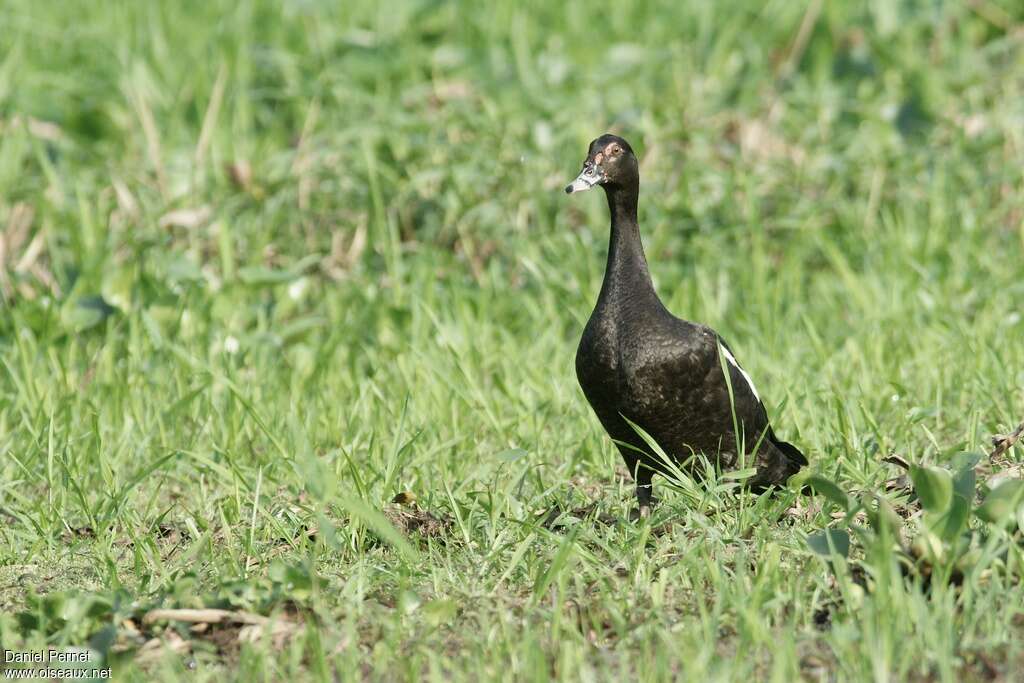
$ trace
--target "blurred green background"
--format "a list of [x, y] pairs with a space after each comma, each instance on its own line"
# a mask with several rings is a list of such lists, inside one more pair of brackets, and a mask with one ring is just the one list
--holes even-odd
[[[581, 521], [570, 534], [538, 526], [549, 506], [586, 506], [618, 519], [628, 509], [630, 484], [576, 385], [572, 356], [603, 276], [608, 216], [598, 192], [567, 199], [560, 189], [577, 173], [590, 140], [609, 130], [627, 137], [642, 161], [641, 227], [656, 284], [672, 312], [718, 328], [759, 384], [779, 432], [846, 488], [876, 489], [893, 473], [878, 461], [893, 451], [915, 462], [945, 463], [957, 451], [980, 449], [1024, 414], [1024, 264], [1024, 6], [1014, 1], [430, 2], [42, 2], [3, 0], [0, 9], [0, 571], [0, 637], [21, 647], [74, 643], [112, 632], [103, 653], [123, 648], [125, 677], [179, 676], [194, 656], [200, 677], [666, 678], [701, 680], [990, 680], [1022, 669], [1023, 589], [993, 581], [935, 598], [909, 586], [845, 602], [831, 629], [819, 629], [814, 613], [837, 588], [824, 564], [808, 555], [802, 534], [830, 523], [827, 511], [810, 511], [791, 527], [774, 521], [789, 501], [710, 518], [667, 490], [662, 513], [683, 522], [657, 538], [646, 528]], [[147, 603], [232, 606], [302, 615], [300, 635], [229, 646], [194, 637], [189, 654], [142, 658], [116, 616]], [[449, 535], [405, 542], [379, 515], [402, 490], [451, 526]]]

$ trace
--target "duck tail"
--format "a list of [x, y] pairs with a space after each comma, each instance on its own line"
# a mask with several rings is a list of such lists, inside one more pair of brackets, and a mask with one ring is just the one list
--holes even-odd
[[[750, 482], [749, 487], [756, 492], [762, 492], [772, 486], [783, 487], [788, 479], [809, 463], [806, 458], [798, 448], [789, 443], [776, 439], [772, 433], [770, 441], [775, 451], [766, 464], [758, 468], [758, 472]], [[807, 490], [800, 491], [806, 494]]]
[[790, 443], [778, 440], [774, 440], [774, 444], [779, 451], [781, 451], [785, 458], [796, 466], [794, 473], [804, 466], [808, 466], [808, 461], [805, 455], [796, 447]]
[[[786, 478], [795, 474], [804, 466], [808, 466], [808, 461], [805, 455], [795, 446], [787, 442], [775, 440], [775, 444], [778, 449], [792, 465], [792, 471], [786, 475]], [[800, 490], [801, 495], [814, 495], [814, 490], [808, 486], [803, 486]]]

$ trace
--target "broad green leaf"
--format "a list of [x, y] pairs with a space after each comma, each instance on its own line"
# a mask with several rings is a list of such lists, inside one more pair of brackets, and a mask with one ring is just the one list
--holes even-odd
[[971, 507], [969, 500], [959, 495], [954, 495], [947, 510], [930, 525], [933, 530], [941, 539], [947, 542], [951, 542], [959, 536], [967, 526]]
[[843, 530], [832, 529], [828, 529], [808, 535], [807, 542], [811, 550], [817, 554], [824, 556], [829, 556], [834, 554], [838, 554], [844, 557], [848, 555], [850, 543], [849, 533]]
[[975, 491], [976, 479], [976, 474], [972, 465], [958, 470], [953, 479], [953, 487], [954, 495], [962, 498], [969, 503], [973, 500]]
[[812, 475], [805, 481], [805, 485], [810, 487], [830, 501], [845, 510], [849, 509], [849, 498], [838, 486], [831, 481], [819, 475]]
[[1003, 523], [1012, 518], [1018, 509], [1024, 501], [1024, 480], [1012, 479], [1001, 483], [986, 496], [984, 501], [977, 511], [978, 517], [992, 523]]
[[817, 554], [826, 557], [836, 554], [840, 555], [844, 558], [848, 556], [850, 544], [849, 533], [843, 530], [829, 529], [811, 534], [807, 538], [807, 543], [811, 550]]
[[941, 468], [926, 466], [911, 466], [910, 474], [916, 492], [925, 510], [938, 513], [943, 512], [949, 507], [953, 493], [953, 480], [949, 471]]

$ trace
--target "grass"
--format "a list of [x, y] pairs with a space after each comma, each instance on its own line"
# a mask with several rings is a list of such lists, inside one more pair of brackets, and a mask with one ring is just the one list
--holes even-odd
[[[718, 328], [765, 395], [778, 432], [810, 454], [811, 468], [846, 490], [880, 491], [897, 470], [880, 459], [893, 452], [922, 465], [941, 465], [1012, 428], [1024, 412], [1024, 265], [1023, 11], [1011, 0], [962, 3], [876, 2], [487, 3], [259, 1], [188, 3], [6, 1], [0, 13], [0, 235], [0, 642], [17, 650], [92, 643], [120, 678], [145, 680], [438, 679], [1009, 681], [1024, 668], [1024, 606], [1018, 535], [992, 536], [1006, 567], [976, 566], [960, 585], [884, 579], [892, 548], [851, 550], [879, 581], [866, 592], [809, 549], [805, 537], [835, 523], [829, 507], [804, 500], [791, 524], [777, 521], [793, 498], [737, 496], [724, 479], [702, 497], [655, 482], [662, 501], [651, 523], [627, 524], [632, 487], [575, 382], [574, 349], [601, 283], [608, 217], [598, 192], [567, 199], [559, 190], [577, 171], [590, 139], [610, 129], [627, 137], [642, 157], [641, 225], [656, 284], [671, 311]], [[155, 607], [221, 607], [269, 616], [285, 628], [146, 624], [138, 616]], [[416, 503], [389, 503], [405, 491]]]

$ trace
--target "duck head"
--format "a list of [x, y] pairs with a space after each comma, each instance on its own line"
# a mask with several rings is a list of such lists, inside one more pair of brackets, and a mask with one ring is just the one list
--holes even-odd
[[565, 193], [570, 194], [587, 190], [597, 185], [602, 185], [609, 191], [618, 188], [630, 188], [638, 185], [638, 163], [630, 145], [623, 138], [610, 134], [605, 134], [591, 142], [588, 153], [581, 172], [572, 183], [565, 187]]

